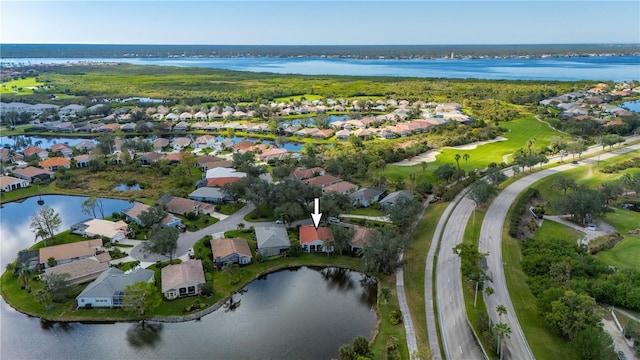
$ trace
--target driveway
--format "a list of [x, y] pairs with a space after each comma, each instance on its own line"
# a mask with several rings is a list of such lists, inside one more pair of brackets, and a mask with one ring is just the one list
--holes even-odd
[[612, 226], [606, 223], [602, 222], [598, 223], [596, 230], [590, 230], [577, 224], [573, 222], [568, 220], [569, 216], [568, 215], [562, 216], [545, 215], [544, 219], [556, 222], [572, 228], [582, 233], [584, 235], [578, 240], [578, 244], [588, 244], [592, 240], [599, 237], [611, 234], [618, 231]]

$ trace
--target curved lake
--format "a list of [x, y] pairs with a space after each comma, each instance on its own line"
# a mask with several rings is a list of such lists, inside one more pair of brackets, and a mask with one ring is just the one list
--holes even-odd
[[241, 304], [233, 310], [220, 309], [196, 321], [181, 323], [165, 323], [154, 326], [155, 332], [144, 332], [132, 323], [100, 324], [50, 323], [18, 313], [4, 302], [0, 305], [1, 324], [0, 359], [67, 359], [80, 358], [103, 359], [133, 359], [138, 358], [173, 359], [328, 359], [337, 357], [339, 346], [360, 335], [372, 338], [377, 320], [374, 308], [377, 290], [375, 280], [357, 272], [334, 268], [319, 269], [303, 267], [271, 273], [247, 285], [245, 294], [234, 296]]
[[[39, 197], [32, 197], [20, 202], [3, 203], [0, 209], [0, 269], [4, 270], [6, 265], [15, 259], [18, 251], [29, 247], [34, 244], [35, 237], [29, 226], [31, 217], [39, 207], [37, 203]], [[57, 195], [43, 195], [42, 200], [60, 215], [62, 221], [61, 232], [69, 229], [71, 225], [92, 217], [81, 212], [81, 205], [88, 197]], [[109, 199], [101, 199], [104, 206], [104, 216], [110, 216], [114, 212], [118, 212], [129, 208], [133, 206], [126, 200]]]
[[564, 81], [595, 80], [627, 81], [640, 79], [640, 56], [607, 56], [605, 57], [585, 57], [514, 59], [418, 59], [404, 60], [394, 59], [344, 59], [322, 58], [5, 58], [0, 60], [4, 63], [39, 64], [62, 64], [83, 61], [106, 62], [121, 62], [142, 65], [155, 65], [215, 68], [242, 71], [265, 72], [287, 74], [321, 75], [384, 76], [407, 77], [501, 79], [506, 80], [559, 80]]

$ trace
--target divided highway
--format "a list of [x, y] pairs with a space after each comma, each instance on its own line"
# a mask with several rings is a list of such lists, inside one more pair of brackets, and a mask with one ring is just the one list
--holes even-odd
[[[432, 278], [434, 256], [439, 245], [437, 262], [435, 268], [435, 303], [438, 308], [438, 318], [444, 354], [446, 359], [485, 359], [484, 354], [477, 343], [468, 322], [463, 297], [459, 257], [453, 253], [452, 249], [463, 240], [464, 231], [475, 205], [469, 198], [458, 196], [447, 208], [440, 219], [435, 232], [427, 258], [425, 273], [425, 300], [428, 323], [435, 319], [433, 305], [430, 301], [433, 290]], [[490, 317], [495, 324], [499, 321], [495, 309], [498, 304], [506, 305], [507, 315], [502, 320], [508, 323], [512, 330], [512, 337], [505, 339], [505, 359], [534, 359], [533, 355], [524, 336], [508, 293], [502, 265], [501, 247], [502, 231], [508, 209], [519, 194], [534, 183], [543, 178], [580, 165], [567, 164], [535, 173], [521, 178], [502, 191], [492, 203], [485, 216], [481, 229], [479, 251], [489, 253], [487, 260], [488, 268], [487, 272], [493, 281], [494, 295], [484, 297]], [[434, 359], [439, 358], [440, 354], [435, 325], [427, 323], [427, 327], [430, 345], [434, 352]], [[639, 149], [639, 144], [615, 150], [599, 156], [599, 160], [604, 160], [620, 154]], [[583, 154], [588, 155], [599, 151], [600, 147], [593, 147]], [[580, 160], [584, 163], [595, 163], [595, 159]], [[635, 141], [640, 138], [636, 137], [626, 141]], [[549, 162], [559, 162], [558, 157]]]

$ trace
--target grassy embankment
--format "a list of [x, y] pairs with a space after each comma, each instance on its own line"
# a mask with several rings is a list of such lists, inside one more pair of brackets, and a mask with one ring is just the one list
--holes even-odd
[[[540, 317], [535, 296], [531, 292], [527, 284], [527, 277], [522, 270], [521, 261], [522, 256], [519, 241], [509, 236], [508, 231], [508, 222], [506, 222], [503, 230], [502, 253], [506, 281], [510, 296], [525, 337], [535, 357], [541, 359], [575, 359], [575, 355], [565, 341]], [[545, 221], [542, 227], [537, 230], [535, 234], [536, 238], [560, 237], [577, 241], [579, 234], [575, 231], [563, 225], [549, 221]], [[510, 219], [511, 208], [506, 218]]]
[[424, 215], [419, 221], [409, 241], [404, 254], [405, 263], [403, 268], [404, 274], [405, 291], [408, 305], [412, 316], [417, 341], [420, 346], [428, 347], [429, 342], [428, 337], [425, 307], [425, 273], [426, 259], [433, 237], [434, 232], [441, 215], [449, 204], [447, 203], [431, 203], [427, 208]]

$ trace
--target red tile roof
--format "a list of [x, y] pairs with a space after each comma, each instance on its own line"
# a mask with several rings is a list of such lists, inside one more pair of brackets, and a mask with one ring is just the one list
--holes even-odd
[[68, 159], [60, 157], [53, 157], [55, 158], [50, 158], [42, 161], [39, 163], [41, 167], [46, 168], [46, 167], [63, 166], [68, 166], [70, 165], [70, 161]]
[[305, 244], [310, 243], [314, 241], [319, 240], [326, 241], [324, 240], [334, 241], [334, 238], [330, 229], [326, 227], [320, 227], [316, 230], [313, 225], [309, 225], [305, 226], [301, 226], [299, 229], [299, 236], [301, 244]]
[[23, 150], [23, 154], [26, 156], [30, 156], [34, 154], [43, 152], [47, 152], [47, 151], [41, 148], [34, 146], [29, 146]]
[[245, 178], [237, 177], [221, 177], [219, 178], [211, 178], [207, 179], [207, 187], [221, 187], [227, 184], [242, 180]]

